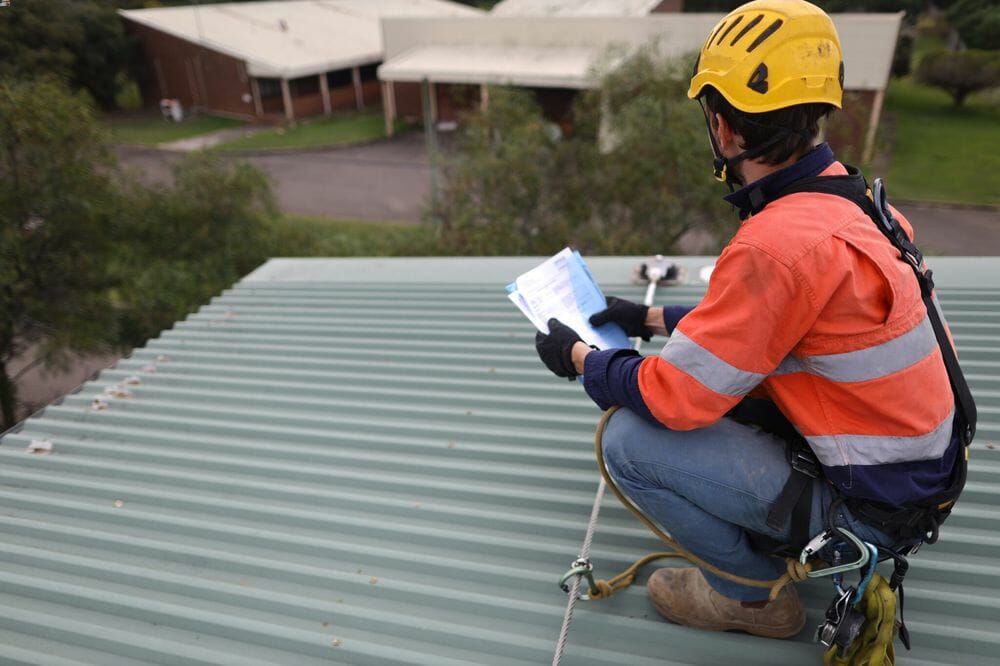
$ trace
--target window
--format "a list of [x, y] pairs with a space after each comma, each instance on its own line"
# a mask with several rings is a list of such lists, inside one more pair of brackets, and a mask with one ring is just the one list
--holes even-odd
[[281, 84], [279, 79], [271, 78], [257, 78], [259, 93], [262, 99], [274, 98], [282, 96]]
[[377, 69], [380, 63], [372, 63], [374, 64], [365, 65], [360, 68], [360, 77], [363, 82], [377, 80]]
[[341, 70], [332, 71], [327, 73], [327, 78], [328, 84], [331, 89], [336, 89], [351, 86], [353, 85], [352, 69], [343, 69]]

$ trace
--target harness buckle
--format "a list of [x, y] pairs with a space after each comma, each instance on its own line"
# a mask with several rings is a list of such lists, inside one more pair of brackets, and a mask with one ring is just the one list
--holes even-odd
[[789, 453], [789, 463], [792, 469], [811, 478], [817, 478], [820, 473], [819, 463], [809, 449], [804, 449], [796, 447]]

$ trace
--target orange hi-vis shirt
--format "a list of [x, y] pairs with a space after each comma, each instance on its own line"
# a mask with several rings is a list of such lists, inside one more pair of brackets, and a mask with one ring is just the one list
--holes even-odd
[[[704, 300], [682, 319], [659, 356], [644, 358], [637, 372], [639, 394], [652, 415], [670, 429], [689, 430], [715, 423], [752, 390], [771, 399], [807, 440], [831, 481], [846, 495], [897, 504], [923, 498], [945, 486], [957, 450], [953, 440], [954, 400], [942, 357], [912, 270], [859, 206], [836, 195], [802, 192], [778, 198], [744, 223], [717, 260]], [[819, 175], [846, 175], [844, 165], [834, 162]], [[912, 227], [897, 211], [893, 212], [911, 239]]]

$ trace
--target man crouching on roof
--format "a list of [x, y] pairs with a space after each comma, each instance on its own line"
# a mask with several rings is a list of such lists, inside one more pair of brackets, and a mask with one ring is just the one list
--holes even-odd
[[[930, 496], [946, 487], [960, 447], [951, 432], [956, 407], [947, 374], [913, 273], [863, 210], [851, 200], [827, 193], [787, 190], [801, 179], [849, 174], [825, 143], [817, 143], [819, 121], [842, 103], [843, 67], [840, 44], [833, 22], [822, 10], [804, 0], [756, 0], [728, 14], [707, 37], [695, 67], [688, 94], [702, 104], [715, 157], [715, 176], [731, 186], [727, 200], [741, 211], [742, 225], [719, 257], [704, 299], [694, 308], [644, 306], [613, 298], [592, 323], [617, 322], [632, 336], [670, 335], [660, 355], [643, 357], [628, 349], [592, 350], [567, 326], [553, 319], [548, 335], [538, 334], [536, 349], [547, 367], [560, 377], [583, 375], [585, 391], [601, 408], [622, 407], [610, 417], [603, 436], [606, 466], [617, 487], [686, 548], [722, 572], [768, 581], [784, 574], [785, 562], [755, 548], [757, 534], [784, 545], [795, 540], [789, 515], [778, 526], [767, 517], [792, 473], [781, 437], [727, 416], [751, 391], [778, 409], [796, 437], [803, 438], [820, 463], [819, 477], [809, 480], [804, 511], [810, 536], [823, 531], [831, 505], [839, 495], [898, 508]], [[766, 588], [748, 587], [694, 567], [656, 570], [647, 583], [651, 604], [671, 622], [712, 630], [740, 630], [765, 637], [790, 637], [802, 630], [806, 614], [792, 585], [768, 603]], [[838, 501], [832, 519], [868, 543], [900, 546], [900, 537], [869, 526]], [[920, 409], [914, 409], [914, 387], [920, 387]], [[897, 216], [909, 236], [909, 223]]]

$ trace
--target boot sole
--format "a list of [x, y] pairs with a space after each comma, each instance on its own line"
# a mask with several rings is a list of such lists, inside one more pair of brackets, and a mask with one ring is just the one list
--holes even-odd
[[804, 613], [796, 628], [771, 628], [739, 623], [711, 623], [697, 624], [681, 621], [680, 617], [673, 617], [667, 612], [653, 604], [658, 613], [670, 622], [677, 625], [710, 631], [732, 631], [745, 633], [766, 638], [785, 639], [793, 637], [799, 633], [804, 627], [806, 622], [806, 617]]

